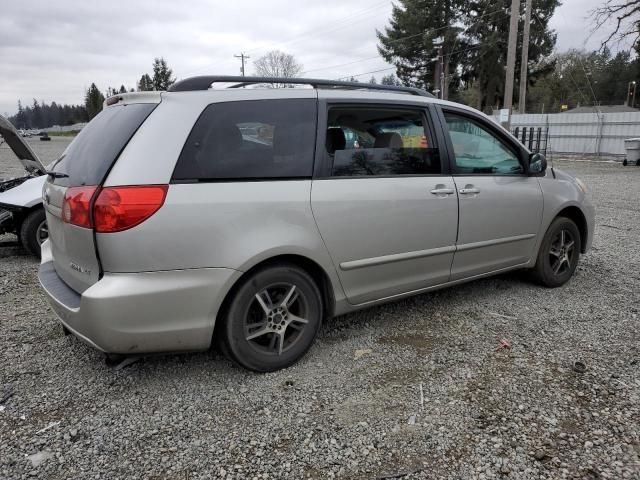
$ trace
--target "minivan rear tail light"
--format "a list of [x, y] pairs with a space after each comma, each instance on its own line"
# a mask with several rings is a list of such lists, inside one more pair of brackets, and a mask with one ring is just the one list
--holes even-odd
[[97, 186], [80, 186], [78, 187], [71, 187], [67, 189], [64, 196], [61, 215], [64, 222], [85, 228], [91, 228], [91, 201], [96, 191]]
[[100, 190], [93, 204], [93, 223], [96, 233], [112, 233], [127, 230], [145, 221], [161, 208], [166, 197], [168, 185], [151, 185], [147, 186], [131, 186], [105, 187]]

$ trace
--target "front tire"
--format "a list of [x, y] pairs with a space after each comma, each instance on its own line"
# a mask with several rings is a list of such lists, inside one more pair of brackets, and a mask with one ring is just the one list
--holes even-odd
[[312, 278], [303, 270], [292, 264], [277, 264], [257, 271], [244, 281], [237, 290], [227, 309], [222, 328], [219, 332], [223, 346], [223, 350], [231, 360], [244, 368], [258, 372], [270, 372], [291, 366], [304, 356], [311, 346], [320, 327], [323, 313], [323, 304], [320, 291]]
[[48, 237], [48, 231], [45, 213], [43, 208], [40, 208], [28, 214], [23, 221], [20, 228], [19, 238], [25, 250], [31, 254], [40, 257], [41, 251], [41, 245]]
[[572, 276], [578, 264], [581, 247], [581, 239], [579, 229], [571, 219], [564, 217], [558, 217], [552, 222], [545, 235], [541, 244], [534, 270], [534, 274], [538, 282], [547, 287], [554, 288], [564, 285]]

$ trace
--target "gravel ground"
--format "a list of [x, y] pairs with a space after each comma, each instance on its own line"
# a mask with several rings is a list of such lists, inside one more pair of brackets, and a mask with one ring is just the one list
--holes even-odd
[[[83, 479], [87, 478], [174, 479], [236, 478], [444, 478], [559, 479], [640, 478], [640, 316], [640, 169], [618, 164], [556, 160], [556, 165], [576, 173], [591, 186], [598, 214], [593, 251], [583, 257], [575, 278], [563, 288], [551, 290], [533, 286], [521, 272], [480, 281], [341, 317], [326, 324], [309, 354], [296, 367], [262, 376], [237, 369], [216, 352], [148, 357], [118, 371], [105, 365], [103, 356], [71, 337], [65, 337], [37, 286], [37, 261], [25, 255], [8, 237], [0, 238], [0, 388], [13, 393], [0, 407], [0, 478]], [[571, 369], [576, 360], [587, 365], [584, 374]], [[497, 348], [502, 337], [511, 342], [511, 350]]]

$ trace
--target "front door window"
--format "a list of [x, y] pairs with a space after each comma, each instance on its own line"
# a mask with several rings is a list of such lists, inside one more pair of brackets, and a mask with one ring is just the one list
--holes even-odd
[[455, 160], [454, 173], [461, 175], [478, 174], [509, 175], [525, 173], [520, 162], [516, 153], [494, 134], [478, 123], [468, 118], [447, 112], [445, 116], [452, 144], [453, 144]]

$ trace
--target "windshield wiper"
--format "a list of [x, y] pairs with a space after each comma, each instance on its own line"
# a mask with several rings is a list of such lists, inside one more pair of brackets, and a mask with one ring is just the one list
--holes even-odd
[[50, 171], [46, 171], [45, 173], [53, 178], [67, 178], [70, 176], [67, 174], [62, 172]]

